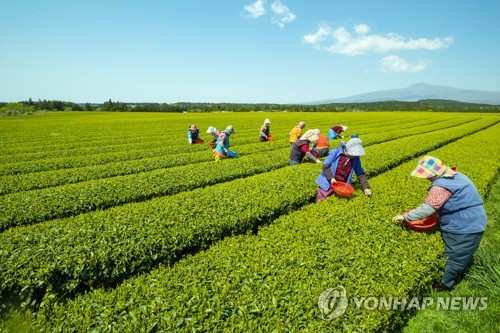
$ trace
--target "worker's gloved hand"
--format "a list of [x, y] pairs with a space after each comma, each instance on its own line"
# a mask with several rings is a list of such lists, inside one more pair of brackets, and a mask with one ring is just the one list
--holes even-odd
[[364, 190], [364, 194], [367, 196], [371, 196], [372, 192], [371, 189], [368, 188]]
[[340, 136], [341, 139], [344, 139], [346, 137], [344, 136]]
[[402, 215], [397, 215], [393, 217], [392, 220], [393, 223], [398, 224], [403, 221], [404, 221], [404, 216]]
[[316, 163], [321, 164], [322, 164], [322, 161], [320, 159], [316, 159]]
[[332, 178], [330, 182], [331, 184], [332, 185], [336, 183], [337, 182], [335, 178]]
[[192, 139], [190, 138], [188, 138], [188, 143], [191, 144], [192, 144]]

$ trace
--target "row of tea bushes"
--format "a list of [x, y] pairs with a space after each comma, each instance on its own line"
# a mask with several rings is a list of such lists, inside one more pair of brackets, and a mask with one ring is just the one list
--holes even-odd
[[[56, 220], [28, 227], [11, 229], [0, 234], [0, 274], [2, 302], [11, 298], [23, 300], [28, 303], [36, 301], [35, 297], [46, 294], [61, 298], [86, 289], [106, 285], [112, 285], [124, 278], [150, 269], [159, 262], [172, 263], [183, 255], [205, 249], [211, 244], [229, 235], [251, 232], [258, 224], [266, 223], [307, 203], [314, 194], [315, 189], [314, 182], [317, 173], [303, 173], [300, 168], [284, 168], [284, 169], [171, 196], [159, 198], [142, 203], [132, 204], [62, 220]], [[309, 184], [298, 193], [296, 184]]]
[[[249, 157], [253, 162], [252, 168], [247, 169], [248, 165], [242, 165], [246, 160], [242, 157], [234, 161], [235, 167], [225, 173], [221, 172], [219, 164], [210, 162], [198, 164], [194, 167], [186, 166], [149, 172], [96, 180], [26, 192], [13, 193], [0, 197], [0, 225], [2, 230], [14, 226], [34, 223], [56, 218], [75, 215], [97, 209], [101, 209], [134, 201], [140, 201], [159, 196], [171, 194], [222, 181], [269, 170], [287, 165], [289, 147], [268, 152], [265, 156], [259, 154]], [[404, 138], [400, 140], [385, 143], [382, 150], [378, 145], [373, 147], [380, 153], [377, 158], [389, 163], [386, 167], [399, 164], [399, 162], [423, 151], [432, 149], [495, 123], [497, 119], [485, 118], [465, 125]], [[251, 150], [268, 147], [272, 149], [276, 146], [272, 145], [257, 144], [251, 146]], [[404, 153], [399, 153], [402, 146], [412, 148]], [[380, 162], [375, 161], [373, 169], [377, 169]], [[204, 175], [196, 177], [196, 173]]]
[[[0, 195], [29, 190], [39, 189], [73, 183], [109, 177], [151, 171], [156, 169], [208, 161], [213, 157], [205, 151], [195, 152], [188, 152], [164, 155], [165, 150], [153, 150], [155, 157], [136, 159], [135, 155], [130, 155], [130, 160], [73, 168], [58, 169], [49, 171], [0, 176]], [[364, 145], [366, 146], [415, 134], [419, 127], [422, 132], [427, 132], [442, 129], [448, 126], [456, 126], [466, 121], [461, 118], [429, 125], [427, 120], [423, 125], [415, 126], [423, 123], [421, 122], [406, 130], [398, 128], [397, 130], [380, 133], [363, 135]], [[280, 143], [276, 141], [263, 144], [250, 144], [237, 147], [239, 155], [244, 155], [281, 148], [289, 145], [281, 139]]]
[[[123, 161], [104, 164], [93, 165], [75, 168], [59, 169], [42, 172], [37, 172], [4, 176], [0, 176], [0, 195], [4, 195], [17, 192], [32, 190], [98, 179], [132, 174], [179, 166], [190, 165], [214, 160], [209, 146], [202, 151], [173, 153], [169, 150], [167, 155], [159, 154], [152, 157], [137, 159], [131, 159]], [[271, 142], [264, 144], [248, 144], [237, 147], [239, 155], [242, 156], [271, 151], [286, 146], [283, 142]]]
[[401, 124], [392, 130], [382, 129], [382, 132], [372, 133], [367, 133], [361, 137], [364, 145], [368, 145], [386, 142], [408, 136], [416, 135], [457, 126], [478, 120], [478, 118], [464, 117], [456, 117], [458, 118], [444, 120], [430, 123], [428, 122], [424, 122], [405, 124], [409, 126], [403, 129]]
[[[83, 124], [77, 129], [62, 127], [52, 123], [36, 126], [27, 124], [22, 135], [12, 131], [8, 138], [2, 140], [3, 144], [0, 148], [0, 163], [4, 163], [73, 156], [155, 148], [153, 143], [186, 148], [185, 123], [177, 125], [170, 125], [167, 129], [161, 130], [149, 123], [134, 127], [118, 126], [114, 123], [110, 126], [103, 126], [93, 114], [91, 119]], [[410, 127], [451, 118], [450, 114], [433, 114], [433, 118], [423, 118], [418, 115], [407, 115], [405, 121], [401, 123], [401, 116], [381, 117], [368, 113], [364, 118], [356, 117], [350, 120], [349, 114], [342, 115], [343, 123], [350, 126], [350, 133], [373, 133], [373, 131], [390, 131]], [[256, 142], [256, 134], [259, 126], [251, 125], [244, 118], [234, 124], [239, 131], [234, 138], [239, 145]], [[272, 124], [272, 132], [276, 138], [288, 139], [288, 133], [292, 127], [296, 125], [296, 121], [288, 117], [276, 121], [279, 125]], [[334, 124], [329, 122], [330, 114], [321, 114], [321, 122], [327, 124], [321, 128], [326, 134], [327, 128]], [[30, 131], [38, 133], [40, 137], [38, 141], [33, 141], [26, 138]], [[205, 141], [209, 141], [210, 135], [204, 133], [203, 127], [200, 134]], [[118, 115], [113, 121], [118, 123], [124, 120]], [[311, 121], [309, 128], [321, 127]], [[463, 114], [452, 118], [464, 118]], [[128, 118], [130, 114], [124, 114], [123, 118]], [[197, 146], [193, 146], [189, 150], [196, 150]], [[244, 129], [251, 126], [249, 130]], [[18, 137], [22, 136], [22, 141]]]
[[[415, 159], [373, 179], [372, 186], [376, 191], [371, 199], [361, 196], [348, 200], [331, 197], [319, 204], [308, 206], [294, 213], [281, 217], [269, 226], [260, 229], [258, 236], [241, 236], [228, 238], [216, 244], [208, 250], [186, 258], [171, 267], [163, 267], [124, 282], [114, 290], [96, 290], [61, 304], [42, 307], [41, 311], [33, 317], [34, 330], [42, 332], [143, 331], [209, 332], [221, 331], [244, 332], [300, 331], [318, 332], [337, 331], [387, 331], [404, 321], [410, 312], [398, 310], [372, 310], [362, 307], [358, 310], [350, 299], [345, 315], [330, 321], [325, 320], [317, 305], [319, 296], [328, 288], [345, 287], [348, 297], [406, 297], [421, 296], [430, 289], [430, 283], [441, 274], [443, 248], [439, 233], [423, 233], [411, 231], [390, 222], [392, 216], [409, 207], [414, 207], [423, 201], [428, 182], [407, 176], [419, 160]], [[478, 177], [472, 179], [481, 190], [495, 177], [497, 165], [478, 163], [474, 156], [478, 153], [496, 156], [499, 147], [495, 136], [500, 128], [496, 126], [431, 152], [446, 161], [476, 169]], [[478, 149], [477, 141], [484, 144]]]
[[98, 209], [103, 209], [131, 202], [142, 201], [161, 196], [169, 195], [234, 179], [268, 171], [288, 165], [288, 150], [282, 149], [242, 157], [222, 163], [208, 162], [156, 170], [148, 172], [96, 180], [31, 191], [14, 193], [0, 197], [0, 229], [4, 230], [13, 226], [31, 224], [57, 218], [71, 216]]
[[[98, 209], [102, 209], [130, 202], [146, 200], [155, 197], [172, 194], [233, 179], [240, 177], [270, 170], [287, 165], [289, 148], [282, 148], [267, 153], [257, 154], [232, 160], [230, 166], [226, 163], [200, 163], [193, 167], [189, 165], [175, 168], [162, 169], [149, 172], [102, 179], [26, 192], [14, 193], [0, 197], [0, 225], [2, 230], [18, 225], [23, 225], [40, 222], [51, 219], [70, 216]], [[383, 164], [385, 170], [415, 155], [440, 146], [495, 123], [496, 119], [486, 118], [471, 123], [443, 130], [413, 136], [369, 147], [366, 166], [369, 174], [374, 174]], [[272, 147], [272, 145], [261, 145], [256, 147]]]
[[[125, 161], [137, 160], [162, 156], [171, 156], [175, 159], [175, 155], [191, 153], [195, 155], [204, 153], [211, 148], [208, 144], [191, 146], [186, 143], [181, 146], [176, 146], [166, 143], [165, 143], [145, 149], [132, 146], [130, 148], [115, 152], [102, 152], [90, 155], [81, 155], [66, 157], [60, 157], [47, 159], [33, 160], [5, 163], [0, 165], [0, 176], [21, 174], [64, 169], [85, 167]], [[245, 149], [246, 144], [253, 147], [258, 143], [253, 140], [245, 140], [248, 142], [241, 142], [238, 150]], [[281, 141], [282, 147], [286, 145], [284, 141]], [[249, 149], [255, 150], [254, 147]]]
[[405, 137], [371, 146], [366, 149], [367, 155], [363, 164], [364, 168], [369, 171], [373, 166], [374, 161], [378, 166], [382, 160], [388, 169], [398, 165], [410, 158], [423, 154], [428, 151], [433, 150], [461, 138], [475, 133], [484, 129], [495, 125], [499, 121], [496, 119], [486, 118], [464, 124], [434, 131]]
[[18, 154], [8, 153], [0, 156], [0, 163], [4, 164], [9, 163], [14, 163], [41, 160], [48, 160], [58, 158], [65, 158], [87, 156], [101, 154], [117, 153], [121, 152], [143, 150], [156, 149], [160, 147], [164, 147], [168, 141], [168, 136], [163, 137], [144, 137], [138, 138], [137, 142], [128, 142], [128, 140], [119, 139], [115, 139], [116, 142], [108, 143], [106, 141], [90, 142], [81, 142], [80, 138], [72, 145], [63, 149], [55, 149], [52, 147], [43, 147], [28, 153], [16, 153]]

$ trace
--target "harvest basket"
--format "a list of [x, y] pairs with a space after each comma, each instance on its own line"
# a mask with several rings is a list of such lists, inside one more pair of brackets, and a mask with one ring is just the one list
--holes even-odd
[[197, 144], [203, 144], [203, 140], [199, 138], [198, 139], [194, 139], [193, 142]]
[[331, 187], [336, 194], [343, 197], [348, 197], [352, 195], [354, 191], [354, 188], [350, 185], [344, 182], [337, 181], [337, 182], [332, 184]]
[[[410, 221], [405, 221], [405, 223], [410, 229], [420, 231], [424, 231], [429, 230], [436, 226], [437, 222], [437, 218], [435, 214], [423, 219]], [[411, 210], [406, 210], [405, 213], [409, 212]]]
[[274, 140], [274, 136], [270, 135], [268, 135], [267, 138], [268, 141], [273, 141]]

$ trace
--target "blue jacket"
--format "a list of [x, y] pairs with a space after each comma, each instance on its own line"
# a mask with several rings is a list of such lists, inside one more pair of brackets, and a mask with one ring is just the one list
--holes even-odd
[[[343, 147], [338, 147], [330, 151], [327, 157], [323, 163], [324, 166], [330, 166], [330, 170], [334, 176], [340, 159], [340, 156], [343, 152]], [[358, 176], [364, 173], [359, 156], [353, 158], [352, 167], [351, 171], [346, 182], [351, 185], [352, 177], [354, 171]], [[316, 182], [323, 190], [327, 191], [331, 188], [331, 183], [327, 179], [323, 171], [317, 178]]]
[[198, 139], [199, 137], [199, 129], [195, 131], [189, 130], [188, 128], [188, 134], [187, 132], [188, 138], [189, 138], [193, 140]]
[[230, 144], [229, 140], [230, 136], [230, 134], [225, 131], [222, 131], [217, 139], [216, 150], [221, 153], [225, 153], [225, 148], [226, 150], [229, 148]]
[[329, 140], [333, 140], [337, 138], [338, 135], [337, 134], [335, 131], [332, 131], [334, 130], [330, 128], [328, 132], [328, 138]]
[[439, 210], [440, 220], [440, 226], [443, 231], [456, 234], [465, 234], [482, 232], [486, 229], [487, 217], [483, 205], [483, 201], [475, 186], [468, 177], [461, 173], [457, 172], [453, 178], [439, 178], [434, 181], [431, 186], [439, 186], [448, 189], [452, 194], [451, 196]]

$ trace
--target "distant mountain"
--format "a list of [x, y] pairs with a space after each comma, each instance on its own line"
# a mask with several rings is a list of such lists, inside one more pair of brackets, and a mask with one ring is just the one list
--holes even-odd
[[500, 105], [500, 91], [486, 91], [454, 88], [450, 87], [418, 83], [402, 89], [382, 90], [341, 98], [319, 101], [307, 104], [351, 103], [360, 103], [384, 101], [403, 101], [410, 102], [422, 100], [434, 100], [439, 99], [448, 100], [452, 100], [469, 103], [489, 104]]

